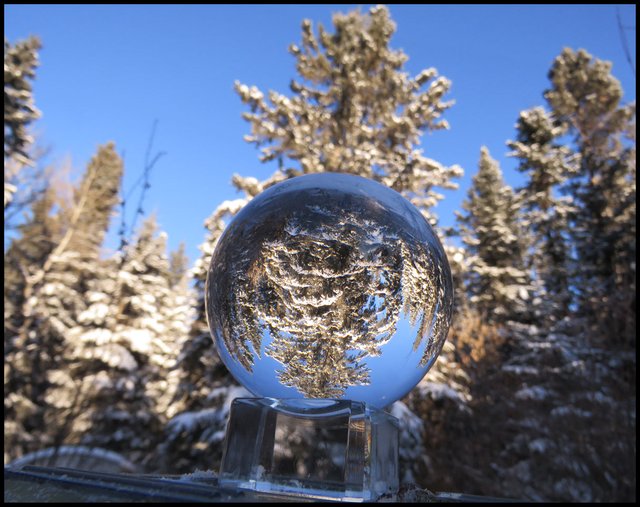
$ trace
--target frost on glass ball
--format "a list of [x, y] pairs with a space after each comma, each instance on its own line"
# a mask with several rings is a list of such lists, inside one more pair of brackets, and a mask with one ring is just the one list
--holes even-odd
[[371, 180], [346, 174], [322, 173], [293, 178], [273, 186], [254, 198], [225, 229], [213, 254], [207, 278], [206, 303], [208, 322], [221, 358], [235, 378], [256, 396], [280, 398], [342, 398], [365, 402], [380, 409], [403, 397], [416, 385], [434, 363], [444, 344], [452, 313], [453, 290], [449, 264], [440, 242], [420, 212], [398, 193]]

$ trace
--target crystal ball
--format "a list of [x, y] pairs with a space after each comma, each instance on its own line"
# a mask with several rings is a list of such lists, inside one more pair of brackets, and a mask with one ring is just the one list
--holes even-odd
[[209, 267], [205, 292], [208, 323], [221, 358], [236, 380], [257, 396], [275, 398], [314, 398], [351, 399], [382, 408], [403, 397], [418, 383], [434, 363], [443, 346], [452, 317], [453, 287], [449, 264], [439, 239], [417, 208], [397, 192], [369, 179], [340, 173], [321, 173], [295, 177], [274, 185], [255, 197], [237, 214], [219, 238]]

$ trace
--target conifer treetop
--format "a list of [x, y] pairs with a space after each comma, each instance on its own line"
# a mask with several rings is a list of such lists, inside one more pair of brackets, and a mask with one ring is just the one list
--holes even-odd
[[33, 140], [26, 129], [29, 123], [40, 117], [41, 113], [36, 107], [32, 92], [31, 80], [35, 79], [35, 70], [39, 65], [38, 52], [41, 47], [40, 39], [32, 36], [13, 45], [11, 45], [5, 37], [4, 46], [4, 143], [4, 153], [5, 159], [13, 157], [21, 163], [27, 165], [32, 163], [27, 151]]
[[91, 159], [83, 178], [75, 193], [69, 219], [69, 230], [60, 245], [82, 254], [97, 255], [108, 227], [113, 208], [118, 201], [118, 195], [123, 169], [123, 162], [116, 152], [114, 143], [110, 142], [98, 148], [96, 155]]
[[435, 69], [429, 68], [412, 77], [402, 70], [408, 58], [401, 50], [392, 50], [389, 45], [395, 26], [386, 7], [378, 6], [363, 15], [359, 11], [333, 15], [334, 33], [330, 33], [319, 23], [316, 36], [308, 19], [302, 22], [302, 41], [300, 45], [292, 44], [289, 50], [296, 60], [296, 69], [301, 79], [292, 79], [290, 86], [292, 97], [271, 91], [266, 95], [256, 87], [236, 82], [235, 87], [241, 99], [251, 110], [242, 115], [251, 125], [251, 134], [244, 139], [261, 148], [261, 162], [280, 160], [280, 170], [291, 176], [304, 173], [323, 172], [346, 172], [374, 179], [400, 192], [410, 193], [414, 203], [425, 209], [434, 206], [441, 197], [433, 188], [458, 188], [450, 179], [463, 175], [459, 166], [447, 167], [425, 156], [419, 145], [423, 132], [449, 128], [442, 115], [454, 102], [442, 100], [450, 87], [450, 81], [438, 75]]

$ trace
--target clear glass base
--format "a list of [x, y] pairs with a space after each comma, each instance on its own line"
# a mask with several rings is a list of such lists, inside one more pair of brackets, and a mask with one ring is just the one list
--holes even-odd
[[292, 495], [313, 499], [356, 501], [374, 500], [384, 494], [397, 492], [399, 483], [398, 474], [398, 420], [391, 415], [360, 402], [347, 400], [309, 399], [237, 398], [233, 403], [227, 428], [219, 477], [221, 486]]

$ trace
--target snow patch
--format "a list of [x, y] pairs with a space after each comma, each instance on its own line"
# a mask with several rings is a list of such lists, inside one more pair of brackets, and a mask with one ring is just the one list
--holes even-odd
[[526, 387], [520, 390], [515, 393], [515, 398], [523, 400], [531, 400], [540, 401], [545, 399], [549, 397], [551, 393], [548, 390], [541, 386], [534, 386], [532, 387]]
[[448, 385], [443, 383], [436, 383], [428, 381], [424, 381], [419, 383], [417, 387], [420, 393], [425, 396], [429, 396], [431, 399], [436, 400], [449, 399], [459, 404], [466, 404], [470, 399], [469, 395], [457, 391]]
[[536, 453], [543, 454], [549, 450], [553, 448], [553, 443], [549, 439], [543, 438], [538, 438], [528, 443], [528, 447], [531, 452], [535, 454]]
[[560, 406], [562, 407], [557, 407], [551, 410], [550, 415], [553, 417], [565, 417], [569, 415], [573, 415], [578, 417], [589, 418], [593, 416], [592, 412], [580, 409], [570, 406]]
[[539, 369], [535, 367], [531, 366], [523, 365], [504, 365], [501, 369], [505, 372], [513, 373], [517, 375], [527, 374], [532, 375], [539, 375]]

